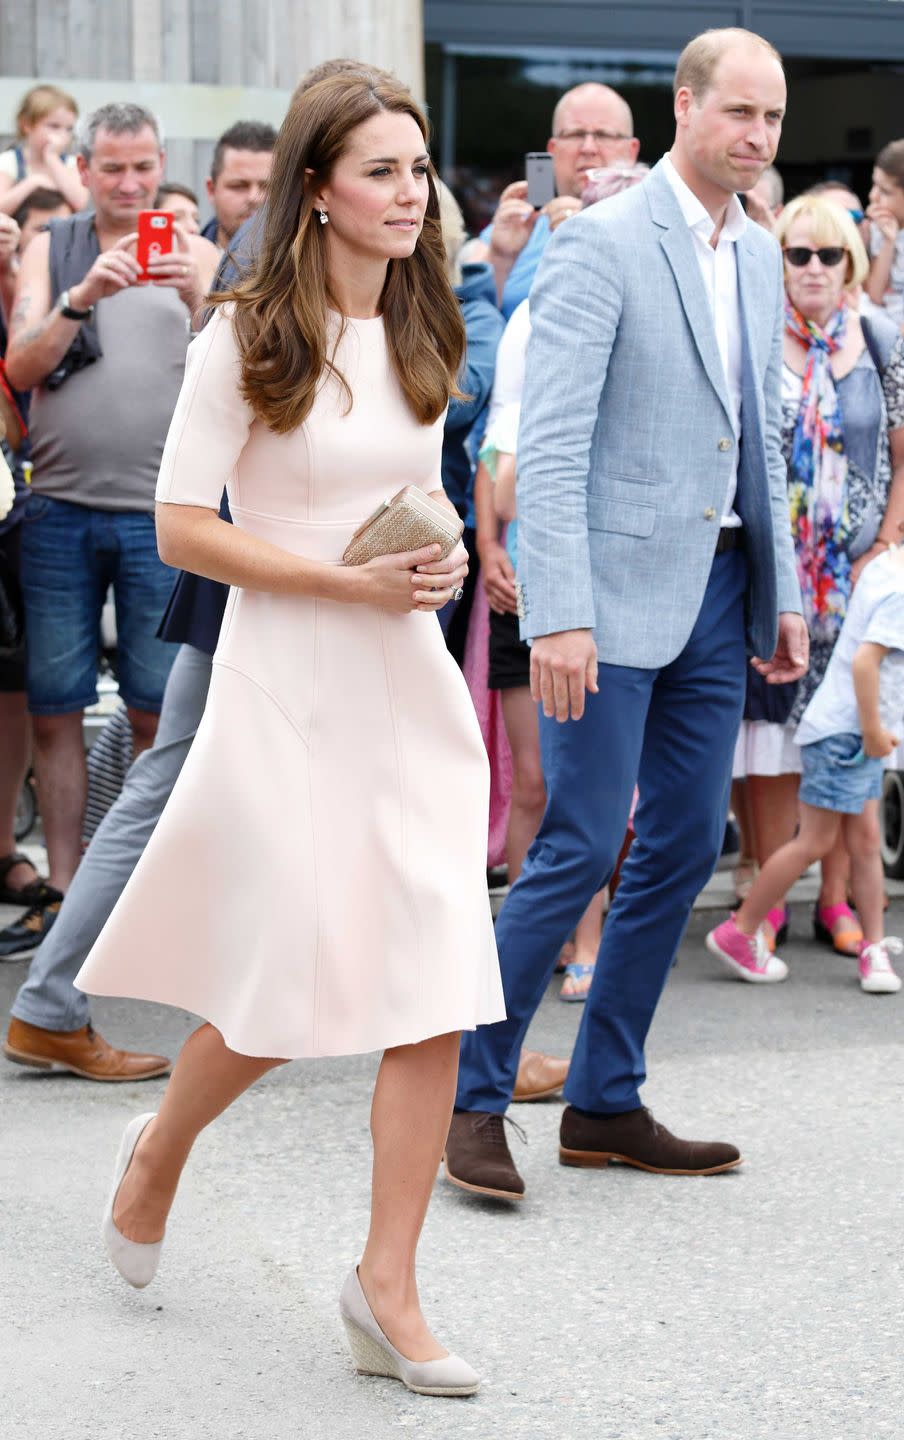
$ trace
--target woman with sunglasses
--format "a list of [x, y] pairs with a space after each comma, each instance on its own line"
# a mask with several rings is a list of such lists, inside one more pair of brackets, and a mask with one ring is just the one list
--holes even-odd
[[[767, 687], [750, 671], [746, 710], [736, 753], [735, 778], [745, 778], [756, 856], [760, 866], [795, 834], [800, 758], [794, 735], [801, 716], [823, 678], [844, 618], [851, 591], [863, 567], [897, 541], [904, 516], [904, 341], [884, 315], [860, 316], [850, 300], [868, 274], [868, 258], [854, 221], [844, 208], [809, 193], [788, 204], [774, 230], [784, 253], [786, 290], [783, 381], [783, 449], [788, 469], [789, 500], [798, 572], [810, 637], [810, 670], [803, 680], [789, 687]], [[847, 903], [848, 858], [840, 845], [822, 861], [822, 885], [814, 913], [815, 935], [842, 953], [857, 955], [863, 935]], [[762, 931], [770, 951], [785, 935], [788, 916], [784, 903], [770, 911]], [[785, 978], [774, 965], [771, 978]]]

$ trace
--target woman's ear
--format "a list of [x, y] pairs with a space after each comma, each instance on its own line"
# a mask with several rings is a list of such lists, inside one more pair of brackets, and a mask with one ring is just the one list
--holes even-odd
[[322, 190], [314, 188], [315, 171], [312, 168], [306, 168], [304, 173], [305, 179], [305, 194], [316, 209], [325, 209], [327, 205], [327, 200]]

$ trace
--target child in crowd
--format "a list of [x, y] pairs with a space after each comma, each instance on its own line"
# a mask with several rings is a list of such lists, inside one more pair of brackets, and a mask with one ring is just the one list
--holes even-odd
[[16, 117], [17, 143], [0, 154], [0, 210], [14, 216], [35, 189], [58, 191], [73, 210], [83, 210], [89, 196], [79, 177], [76, 157], [66, 153], [71, 142], [79, 110], [73, 98], [56, 86], [41, 84], [30, 89], [23, 98]]
[[811, 864], [828, 853], [842, 830], [851, 865], [851, 886], [864, 937], [859, 951], [860, 989], [873, 995], [898, 992], [902, 986], [889, 957], [904, 950], [901, 940], [883, 937], [884, 881], [881, 861], [878, 807], [883, 785], [883, 759], [897, 747], [904, 710], [904, 551], [896, 544], [865, 568], [855, 589], [840, 635], [823, 680], [804, 713], [795, 740], [803, 747], [798, 836], [769, 857], [739, 909], [707, 936], [706, 946], [737, 978], [757, 984], [785, 980], [789, 967], [769, 951], [760, 927], [767, 914]]
[[889, 143], [880, 151], [875, 163], [867, 215], [872, 224], [870, 244], [871, 267], [866, 287], [870, 300], [882, 306], [898, 327], [904, 329], [904, 139]]
[[154, 208], [171, 213], [176, 221], [185, 229], [188, 234], [196, 235], [201, 233], [199, 205], [198, 198], [195, 192], [187, 186], [176, 182], [165, 182], [160, 188], [154, 203]]

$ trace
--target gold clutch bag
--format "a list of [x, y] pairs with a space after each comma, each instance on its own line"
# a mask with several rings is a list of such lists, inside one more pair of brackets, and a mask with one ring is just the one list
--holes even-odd
[[464, 523], [460, 518], [416, 486], [406, 486], [390, 500], [385, 501], [354, 533], [343, 555], [343, 561], [349, 565], [360, 565], [380, 556], [415, 550], [439, 543], [441, 552], [437, 559], [446, 559], [463, 535]]

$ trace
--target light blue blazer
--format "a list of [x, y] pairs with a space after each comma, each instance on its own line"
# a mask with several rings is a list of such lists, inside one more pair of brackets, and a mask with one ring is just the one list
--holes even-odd
[[[518, 444], [519, 612], [524, 639], [576, 628], [592, 628], [602, 662], [644, 668], [661, 668], [682, 652], [697, 619], [710, 573], [737, 443], [715, 331], [691, 232], [660, 164], [643, 183], [576, 216], [556, 230], [545, 251], [530, 296], [532, 322]], [[775, 652], [779, 611], [801, 611], [788, 514], [786, 469], [780, 446], [783, 278], [780, 251], [773, 237], [751, 222], [736, 244], [743, 348], [742, 438], [735, 510], [743, 519], [750, 576], [746, 606], [750, 652], [768, 658]]]

